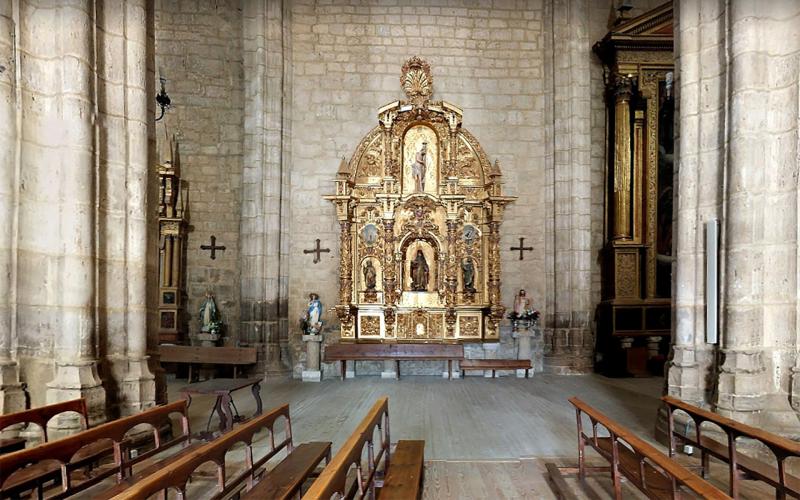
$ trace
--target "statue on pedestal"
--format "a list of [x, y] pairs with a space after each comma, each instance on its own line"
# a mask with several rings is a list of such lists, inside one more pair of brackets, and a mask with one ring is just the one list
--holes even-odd
[[427, 167], [427, 142], [422, 142], [420, 149], [416, 154], [415, 160], [412, 166], [412, 174], [415, 181], [415, 189], [419, 192], [424, 192], [425, 188], [425, 179]]
[[322, 305], [318, 295], [315, 293], [309, 293], [309, 301], [306, 312], [302, 320], [301, 326], [305, 335], [316, 335], [320, 333], [322, 328], [323, 323], [321, 319], [322, 311]]
[[531, 308], [531, 300], [526, 296], [526, 292], [524, 289], [520, 289], [518, 293], [515, 297], [513, 311], [518, 317], [524, 316], [526, 312], [530, 312]]
[[411, 291], [427, 291], [428, 287], [429, 273], [429, 267], [422, 250], [418, 250], [415, 258], [411, 263], [410, 273], [412, 281], [411, 286]]
[[205, 299], [201, 305], [199, 312], [199, 320], [201, 325], [200, 329], [202, 333], [218, 334], [222, 325], [212, 293], [206, 291]]

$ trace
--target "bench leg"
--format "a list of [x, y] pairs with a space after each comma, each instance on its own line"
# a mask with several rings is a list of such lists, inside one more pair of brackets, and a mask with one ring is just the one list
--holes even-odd
[[452, 380], [452, 360], [448, 360], [448, 379], [451, 380]]
[[346, 360], [341, 360], [341, 380], [343, 380], [345, 379], [346, 369]]
[[460, 370], [461, 374], [461, 378], [462, 380], [465, 379], [465, 371], [462, 369]]
[[529, 369], [525, 369], [525, 377], [526, 379], [529, 378]]
[[492, 371], [492, 378], [496, 378], [496, 371], [494, 368]]
[[188, 376], [187, 382], [191, 384], [192, 382], [192, 363], [189, 363]]
[[400, 360], [398, 359], [399, 360], [395, 360], [396, 366], [396, 377], [398, 381], [400, 378]]

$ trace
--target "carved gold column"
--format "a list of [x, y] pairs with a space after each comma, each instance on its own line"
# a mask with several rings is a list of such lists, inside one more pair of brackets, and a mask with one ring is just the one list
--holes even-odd
[[489, 322], [489, 327], [485, 337], [488, 339], [497, 339], [499, 335], [499, 323], [502, 319], [506, 307], [501, 305], [500, 288], [500, 222], [494, 220], [489, 223], [488, 275], [488, 290], [490, 311]]
[[350, 220], [341, 220], [340, 223], [340, 287], [339, 306], [337, 306], [337, 314], [342, 326], [342, 337], [354, 337], [353, 319], [350, 305], [352, 301], [352, 243], [351, 224]]
[[445, 295], [447, 309], [445, 318], [446, 324], [446, 337], [451, 338], [455, 337], [455, 333], [456, 315], [455, 310], [457, 286], [458, 281], [457, 276], [457, 221], [450, 219], [447, 222], [447, 239], [448, 255], [445, 280], [446, 284], [446, 297]]
[[613, 239], [631, 239], [631, 134], [630, 111], [630, 100], [632, 93], [631, 81], [629, 77], [617, 76], [614, 92], [615, 99], [614, 164], [613, 180], [614, 184], [614, 212]]
[[394, 243], [395, 243], [394, 226], [394, 220], [388, 218], [384, 220], [384, 237], [383, 276], [384, 302], [385, 306], [384, 313], [384, 320], [386, 331], [386, 336], [396, 337], [394, 329], [395, 315], [397, 280]]

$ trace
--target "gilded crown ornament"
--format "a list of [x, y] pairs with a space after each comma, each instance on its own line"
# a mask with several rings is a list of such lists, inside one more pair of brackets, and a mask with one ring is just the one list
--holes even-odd
[[429, 99], [432, 94], [433, 84], [433, 80], [429, 63], [423, 59], [417, 56], [413, 56], [404, 63], [401, 72], [401, 85], [408, 98], [417, 105]]

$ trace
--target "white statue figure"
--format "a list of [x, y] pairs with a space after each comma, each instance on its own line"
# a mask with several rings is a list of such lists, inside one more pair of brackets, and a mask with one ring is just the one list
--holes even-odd
[[315, 335], [320, 333], [323, 323], [321, 319], [322, 311], [322, 305], [318, 295], [312, 292], [309, 296], [309, 301], [304, 320], [304, 333], [308, 335]]
[[518, 316], [522, 316], [526, 313], [531, 311], [531, 300], [527, 298], [525, 290], [521, 289], [516, 296], [514, 301], [513, 312]]
[[205, 297], [205, 299], [201, 305], [199, 312], [199, 318], [201, 325], [201, 332], [206, 333], [218, 333], [221, 323], [218, 318], [217, 308], [212, 294], [207, 291]]
[[427, 167], [427, 142], [422, 142], [420, 149], [416, 154], [415, 160], [412, 166], [412, 174], [415, 181], [416, 191], [420, 192], [424, 192], [426, 171]]

